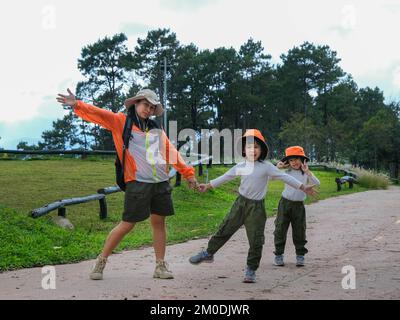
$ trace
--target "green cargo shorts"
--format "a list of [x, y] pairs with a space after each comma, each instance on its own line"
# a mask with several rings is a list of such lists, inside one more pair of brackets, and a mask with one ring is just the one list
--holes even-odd
[[149, 183], [134, 181], [132, 181], [127, 183], [125, 194], [124, 209], [122, 220], [126, 222], [134, 223], [146, 220], [152, 214], [156, 214], [162, 216], [169, 216], [174, 215], [174, 210], [171, 193], [172, 189], [168, 181], [157, 183]]

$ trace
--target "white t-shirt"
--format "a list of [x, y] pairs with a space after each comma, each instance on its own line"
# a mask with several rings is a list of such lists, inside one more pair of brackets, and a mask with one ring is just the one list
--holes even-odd
[[[301, 170], [298, 170], [290, 169], [286, 171], [287, 174], [296, 179], [306, 186], [310, 184], [318, 186], [320, 185], [320, 181], [315, 177], [313, 173], [309, 176], [306, 173], [302, 174]], [[282, 196], [287, 199], [293, 201], [303, 201], [306, 199], [306, 195], [303, 191], [296, 189], [291, 186], [287, 184], [285, 184], [285, 188], [283, 192], [282, 191]]]

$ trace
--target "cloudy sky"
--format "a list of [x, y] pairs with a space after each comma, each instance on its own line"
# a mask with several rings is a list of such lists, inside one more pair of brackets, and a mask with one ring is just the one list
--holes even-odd
[[0, 2], [0, 24], [2, 47], [0, 54], [0, 90], [2, 103], [0, 107], [0, 147], [14, 149], [20, 140], [37, 143], [43, 131], [51, 128], [52, 121], [63, 116], [64, 111], [55, 101], [56, 93], [65, 91], [67, 87], [74, 88], [82, 78], [77, 68], [77, 60], [83, 47], [101, 38], [123, 32], [128, 36], [130, 49], [134, 46], [138, 37], [144, 38], [148, 31], [158, 28], [169, 28], [176, 33], [179, 41], [184, 44], [194, 43], [201, 49], [211, 49], [222, 46], [238, 48], [251, 37], [262, 42], [266, 52], [271, 54], [275, 63], [279, 63], [279, 55], [306, 41], [328, 45], [337, 52], [343, 69], [354, 77], [359, 86], [380, 87], [384, 92], [387, 100], [400, 100], [400, 43], [397, 39], [400, 28], [400, 0], [254, 0], [115, 0], [111, 1], [89, 0], [14, 0]]

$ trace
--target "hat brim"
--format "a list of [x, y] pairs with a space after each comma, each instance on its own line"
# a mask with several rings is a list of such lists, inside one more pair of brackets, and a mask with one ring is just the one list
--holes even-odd
[[155, 101], [146, 97], [142, 95], [139, 95], [125, 100], [124, 106], [128, 109], [134, 105], [135, 105], [136, 102], [140, 100], [146, 100], [153, 105], [157, 106], [156, 107], [156, 109], [154, 113], [155, 116], [160, 116], [163, 114], [164, 110], [163, 106], [157, 101]]
[[294, 158], [302, 158], [308, 161], [310, 161], [310, 158], [306, 157], [308, 156], [298, 155], [290, 155], [292, 156], [287, 156], [281, 159], [280, 161], [284, 163], [287, 162], [288, 162], [289, 159]]
[[265, 148], [267, 155], [269, 154], [269, 148], [267, 144], [259, 138], [255, 136], [243, 136], [238, 140], [242, 145], [242, 155], [244, 158], [245, 154], [244, 145], [246, 141], [246, 139], [251, 137]]

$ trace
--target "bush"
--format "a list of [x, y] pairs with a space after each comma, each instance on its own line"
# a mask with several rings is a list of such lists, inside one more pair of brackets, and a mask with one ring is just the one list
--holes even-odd
[[357, 174], [357, 179], [360, 186], [373, 189], [387, 189], [390, 184], [390, 180], [389, 179], [386, 175], [369, 170], [367, 170], [359, 168], [354, 168], [351, 170]]
[[350, 164], [343, 164], [336, 162], [331, 162], [327, 163], [320, 163], [327, 166], [331, 168], [335, 168], [341, 170], [342, 170], [356, 174], [358, 183], [360, 186], [369, 189], [387, 189], [390, 184], [391, 184], [390, 179], [386, 174], [380, 173], [372, 170], [362, 169], [364, 168], [354, 166]]

